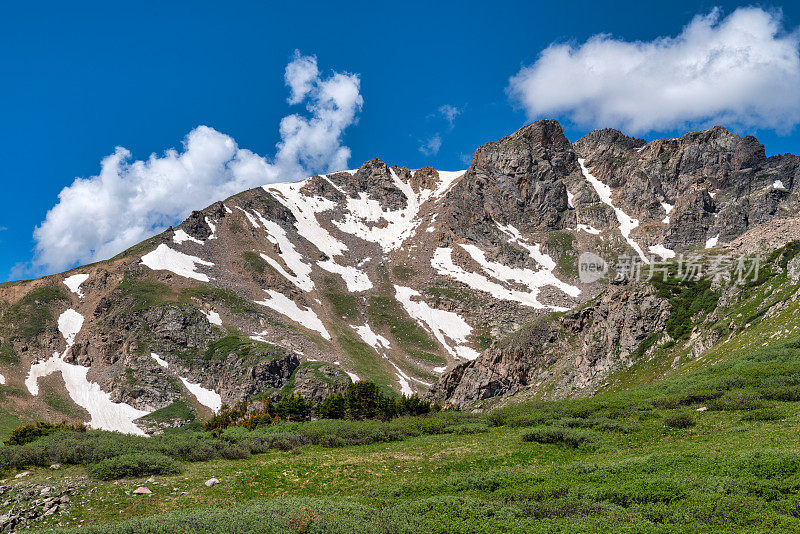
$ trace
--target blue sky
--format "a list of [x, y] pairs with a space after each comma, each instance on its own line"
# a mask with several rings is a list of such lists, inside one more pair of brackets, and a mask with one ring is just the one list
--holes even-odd
[[[741, 4], [713, 2], [493, 2], [349, 2], [305, 2], [292, 5], [233, 2], [0, 3], [0, 101], [3, 105], [0, 139], [0, 183], [4, 191], [0, 221], [0, 281], [51, 272], [54, 264], [31, 263], [37, 243], [32, 233], [58, 201], [58, 193], [79, 177], [92, 177], [100, 172], [100, 161], [122, 145], [139, 161], [181, 145], [188, 133], [201, 124], [234, 138], [239, 147], [270, 158], [275, 155], [281, 120], [291, 113], [304, 113], [303, 105], [290, 105], [283, 72], [296, 54], [316, 56], [322, 82], [335, 72], [357, 74], [362, 102], [354, 122], [344, 127], [340, 145], [349, 147], [351, 168], [372, 157], [414, 168], [425, 164], [448, 170], [464, 168], [463, 160], [480, 144], [506, 135], [538, 116], [558, 117], [574, 141], [604, 119], [600, 112], [578, 121], [575, 109], [548, 112], [509, 94], [509, 79], [536, 62], [543, 50], [555, 42], [579, 45], [601, 32], [629, 42], [678, 35], [694, 16], [708, 14], [718, 5], [722, 19]], [[792, 119], [778, 126], [765, 123], [764, 114], [794, 116], [773, 109], [752, 111], [756, 119], [733, 118], [736, 132], [756, 134], [771, 154], [797, 151], [798, 131]], [[762, 5], [779, 19], [783, 29], [793, 31], [800, 23], [800, 5], [790, 3]], [[642, 137], [674, 136], [679, 129], [656, 122], [637, 126]], [[457, 108], [451, 124], [441, 106]], [[584, 103], [608, 96], [575, 96]], [[437, 152], [431, 139], [441, 139]]]

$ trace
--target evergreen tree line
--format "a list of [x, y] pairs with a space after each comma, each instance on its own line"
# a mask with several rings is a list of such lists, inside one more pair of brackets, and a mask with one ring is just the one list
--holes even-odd
[[243, 426], [251, 429], [261, 425], [266, 425], [282, 421], [291, 421], [298, 422], [307, 421], [314, 417], [321, 419], [337, 419], [360, 420], [373, 419], [386, 421], [399, 416], [410, 415], [422, 415], [441, 410], [440, 406], [420, 398], [416, 394], [411, 396], [400, 396], [384, 394], [376, 384], [370, 381], [359, 381], [349, 385], [343, 393], [334, 393], [315, 403], [305, 399], [301, 395], [287, 394], [274, 404], [271, 399], [259, 401], [256, 407], [246, 401], [238, 403], [232, 407], [225, 405], [205, 423], [204, 431], [217, 431], [233, 426]]

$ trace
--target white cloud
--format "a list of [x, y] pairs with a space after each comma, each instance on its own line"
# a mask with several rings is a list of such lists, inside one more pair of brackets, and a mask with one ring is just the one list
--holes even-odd
[[439, 108], [439, 112], [445, 119], [448, 123], [450, 128], [453, 128], [454, 124], [455, 118], [462, 113], [462, 110], [455, 106], [446, 104]]
[[441, 136], [437, 133], [424, 142], [422, 146], [419, 147], [419, 151], [425, 155], [430, 156], [438, 154], [442, 144], [442, 140]]
[[782, 28], [781, 12], [768, 12], [758, 8], [739, 8], [723, 19], [716, 8], [709, 14], [695, 17], [677, 37], [665, 37], [646, 42], [627, 42], [605, 34], [595, 35], [583, 44], [554, 44], [544, 50], [534, 64], [524, 68], [510, 80], [508, 91], [511, 97], [521, 103], [531, 118], [561, 114], [578, 124], [594, 127], [617, 126], [636, 133], [659, 129], [716, 123], [768, 128], [786, 132], [800, 121], [800, 56], [798, 52], [798, 31], [787, 33]]
[[286, 69], [285, 80], [291, 92], [289, 102], [305, 103], [310, 116], [288, 115], [280, 123], [281, 138], [274, 158], [268, 159], [238, 146], [234, 139], [206, 126], [200, 126], [188, 133], [181, 150], [169, 150], [160, 156], [154, 154], [146, 161], [131, 161], [131, 152], [121, 147], [102, 161], [100, 174], [89, 178], [79, 178], [60, 192], [58, 203], [48, 211], [45, 220], [34, 230], [35, 254], [30, 266], [16, 270], [36, 273], [62, 270], [77, 264], [105, 259], [183, 219], [192, 211], [247, 189], [273, 182], [303, 177], [318, 172], [346, 169], [350, 151], [341, 140], [344, 130], [353, 123], [363, 103], [358, 75], [334, 73], [328, 77], [320, 77], [315, 58], [297, 53]]

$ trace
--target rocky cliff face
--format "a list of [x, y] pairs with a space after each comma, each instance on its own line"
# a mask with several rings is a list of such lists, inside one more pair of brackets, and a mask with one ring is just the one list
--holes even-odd
[[315, 398], [343, 389], [349, 381], [366, 377], [405, 394], [426, 394], [443, 401], [464, 404], [525, 391], [561, 396], [596, 390], [611, 373], [648, 354], [639, 349], [650, 333], [661, 331], [672, 312], [670, 303], [649, 284], [609, 284], [614, 272], [597, 282], [580, 280], [578, 256], [589, 251], [612, 263], [629, 255], [648, 263], [691, 252], [716, 251], [792, 219], [799, 207], [795, 187], [800, 159], [790, 155], [768, 158], [755, 138], [738, 136], [721, 127], [650, 142], [607, 129], [595, 131], [571, 144], [557, 122], [545, 119], [477, 149], [467, 170], [447, 173], [429, 167], [413, 170], [372, 159], [356, 169], [246, 191], [191, 214], [186, 221], [110, 260], [39, 280], [0, 285], [0, 388], [11, 413], [89, 420], [93, 426], [134, 432], [137, 418], [183, 400], [201, 414], [249, 397], [293, 390]]

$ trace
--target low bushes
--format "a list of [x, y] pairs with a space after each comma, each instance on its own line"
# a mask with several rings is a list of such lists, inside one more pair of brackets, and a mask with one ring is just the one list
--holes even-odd
[[591, 434], [584, 431], [561, 427], [544, 427], [534, 429], [522, 436], [523, 441], [530, 442], [535, 442], [545, 444], [558, 444], [573, 448], [583, 448], [592, 449], [596, 444], [596, 438]]
[[696, 424], [694, 416], [692, 414], [684, 412], [680, 412], [667, 415], [664, 419], [664, 425], [671, 428], [683, 429], [692, 427]]
[[100, 461], [87, 467], [88, 474], [97, 480], [113, 480], [121, 478], [136, 477], [148, 475], [164, 475], [181, 473], [184, 469], [178, 462], [171, 458], [162, 454], [150, 452], [125, 454]]
[[22, 445], [33, 442], [40, 438], [61, 430], [71, 430], [77, 432], [83, 432], [87, 428], [81, 423], [70, 423], [66, 421], [56, 424], [49, 423], [44, 421], [40, 421], [33, 424], [25, 425], [15, 428], [8, 439], [4, 443], [7, 445]]

